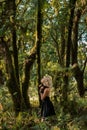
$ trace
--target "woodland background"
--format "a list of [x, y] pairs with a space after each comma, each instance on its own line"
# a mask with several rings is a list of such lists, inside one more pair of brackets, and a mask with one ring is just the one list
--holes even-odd
[[[0, 129], [3, 130], [51, 130], [87, 130], [87, 68], [86, 64], [87, 62], [87, 0], [0, 0]], [[56, 113], [56, 117], [51, 118], [44, 122], [40, 122], [40, 110], [41, 102], [39, 92], [39, 86], [41, 78], [46, 74], [52, 75], [53, 80], [53, 84], [52, 91], [50, 97], [54, 105]]]

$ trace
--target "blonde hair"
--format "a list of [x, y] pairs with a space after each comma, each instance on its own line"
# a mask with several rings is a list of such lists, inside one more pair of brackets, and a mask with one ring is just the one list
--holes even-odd
[[43, 83], [45, 86], [47, 81], [49, 87], [52, 87], [52, 77], [50, 75], [45, 75], [42, 79], [43, 81]]

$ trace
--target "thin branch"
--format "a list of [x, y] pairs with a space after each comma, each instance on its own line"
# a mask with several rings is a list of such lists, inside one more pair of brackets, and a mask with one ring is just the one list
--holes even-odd
[[59, 48], [58, 43], [54, 36], [51, 34], [52, 39], [53, 39], [58, 53], [59, 61], [60, 62], [61, 61], [60, 58]]

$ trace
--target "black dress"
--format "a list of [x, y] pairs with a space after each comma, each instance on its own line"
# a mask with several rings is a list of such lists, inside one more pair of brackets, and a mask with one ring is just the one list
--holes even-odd
[[47, 97], [49, 96], [45, 97], [44, 101], [43, 99], [42, 102], [41, 113], [41, 117], [46, 117], [50, 116], [55, 115], [55, 111], [52, 103], [49, 97]]

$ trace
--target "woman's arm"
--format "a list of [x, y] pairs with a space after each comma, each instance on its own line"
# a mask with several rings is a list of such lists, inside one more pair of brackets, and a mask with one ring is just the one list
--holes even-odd
[[46, 88], [44, 91], [44, 93], [40, 93], [41, 99], [42, 100], [44, 100], [46, 96], [49, 96], [50, 90], [50, 88]]

